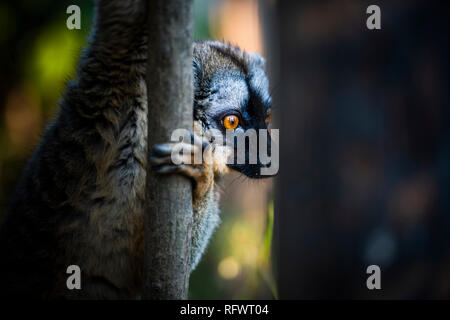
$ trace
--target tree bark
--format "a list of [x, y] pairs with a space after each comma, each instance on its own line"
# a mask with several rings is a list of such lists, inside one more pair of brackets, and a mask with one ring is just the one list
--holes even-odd
[[[149, 149], [156, 144], [169, 142], [172, 131], [181, 128], [192, 130], [193, 116], [193, 80], [192, 57], [193, 19], [193, 0], [148, 0], [148, 18], [147, 22], [149, 30], [147, 85], [148, 99], [148, 145]], [[145, 250], [142, 299], [187, 299], [190, 269], [191, 231], [193, 218], [192, 201], [192, 188], [190, 180], [180, 175], [156, 175], [149, 169], [147, 173], [147, 204]]]

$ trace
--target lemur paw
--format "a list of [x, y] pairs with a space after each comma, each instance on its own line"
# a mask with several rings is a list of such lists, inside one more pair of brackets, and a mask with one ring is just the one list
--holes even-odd
[[[213, 146], [191, 132], [190, 136], [182, 142], [175, 143], [157, 144], [150, 151], [150, 163], [152, 170], [160, 174], [182, 174], [192, 179], [194, 183], [194, 202], [199, 199], [205, 196], [211, 188], [214, 181], [214, 173], [212, 160]], [[190, 139], [192, 143], [183, 142]]]

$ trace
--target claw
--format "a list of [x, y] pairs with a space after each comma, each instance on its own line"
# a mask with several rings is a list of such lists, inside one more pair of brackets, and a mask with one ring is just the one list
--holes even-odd
[[159, 156], [163, 156], [170, 155], [172, 151], [172, 147], [166, 144], [158, 144], [154, 146], [151, 151], [151, 155]]

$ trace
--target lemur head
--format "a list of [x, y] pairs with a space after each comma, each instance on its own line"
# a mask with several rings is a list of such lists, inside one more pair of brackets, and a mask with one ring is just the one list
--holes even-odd
[[[260, 55], [247, 53], [232, 45], [216, 41], [195, 42], [193, 53], [195, 95], [194, 100], [194, 121], [205, 130], [216, 129], [222, 133], [224, 142], [226, 139], [226, 131], [231, 130], [237, 134], [249, 133], [252, 128], [257, 134], [257, 148], [250, 148], [248, 141], [245, 145], [245, 164], [237, 164], [236, 158], [237, 154], [235, 144], [234, 163], [226, 165], [230, 168], [242, 173], [251, 178], [264, 178], [260, 173], [260, 168], [266, 166], [261, 163], [259, 155], [256, 155], [256, 163], [251, 164], [249, 155], [253, 152], [258, 154], [259, 142], [258, 129], [267, 129], [270, 122], [271, 114], [271, 98], [269, 92], [268, 80], [264, 70], [264, 60]], [[271, 138], [267, 135], [267, 147], [270, 155]]]

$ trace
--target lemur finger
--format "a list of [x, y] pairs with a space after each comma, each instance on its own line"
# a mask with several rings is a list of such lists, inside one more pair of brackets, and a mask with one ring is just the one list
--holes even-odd
[[182, 164], [192, 164], [192, 155], [189, 153], [185, 154], [178, 154], [167, 156], [157, 157], [159, 156], [150, 156], [150, 164], [154, 166], [157, 166], [165, 164], [173, 164], [177, 165]]
[[170, 155], [172, 151], [172, 146], [171, 146], [167, 144], [158, 144], [154, 146], [153, 146], [150, 152], [151, 155], [158, 156], [163, 156]]
[[174, 151], [177, 153], [186, 153], [184, 154], [192, 153], [196, 152], [198, 147], [192, 145], [187, 143], [181, 142], [177, 143], [159, 144], [158, 144], [152, 147], [150, 154], [151, 156], [158, 157], [171, 156]]
[[204, 169], [202, 166], [193, 166], [187, 165], [181, 164], [183, 165], [166, 165], [154, 167], [153, 168], [154, 171], [160, 174], [170, 174], [177, 173], [186, 175], [186, 176], [191, 178], [196, 179], [200, 178]]
[[160, 157], [156, 157], [150, 156], [149, 161], [150, 159], [150, 164], [153, 166], [159, 166], [165, 164], [171, 164], [172, 162], [172, 160], [170, 156]]

